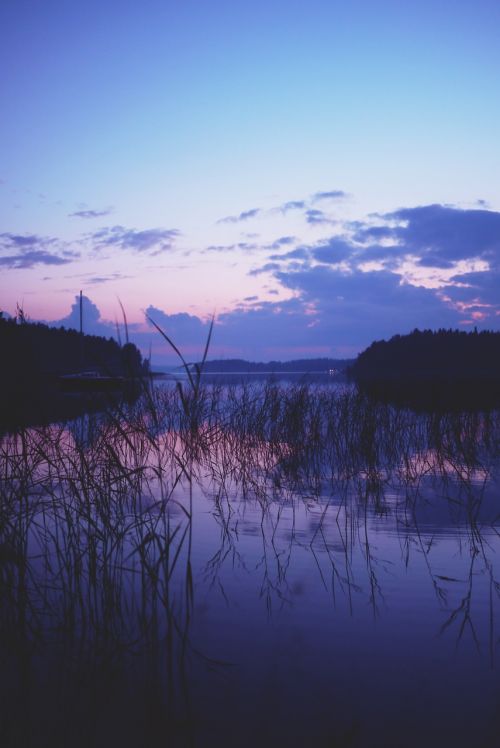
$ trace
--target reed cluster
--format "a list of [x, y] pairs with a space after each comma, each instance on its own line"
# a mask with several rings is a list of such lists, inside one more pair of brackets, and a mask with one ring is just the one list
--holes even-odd
[[[332, 560], [332, 574], [343, 587], [350, 585], [349, 548], [368, 512], [397, 512], [403, 526], [416, 525], [423, 486], [433, 482], [467, 522], [475, 556], [481, 552], [482, 503], [485, 486], [499, 456], [500, 416], [499, 412], [424, 415], [374, 402], [352, 389], [268, 383], [227, 386], [204, 385], [200, 375], [187, 386], [146, 386], [140, 400], [66, 423], [20, 430], [0, 438], [0, 610], [1, 652], [6, 671], [15, 673], [14, 686], [1, 679], [2, 712], [10, 718], [0, 722], [1, 744], [35, 745], [36, 720], [22, 720], [23, 696], [28, 699], [33, 678], [40, 686], [51, 667], [58, 667], [60, 697], [66, 705], [58, 739], [78, 745], [72, 725], [79, 724], [82, 745], [94, 744], [102, 722], [85, 722], [77, 711], [93, 703], [93, 715], [100, 713], [88, 684], [99, 682], [108, 695], [102, 709], [109, 716], [127, 697], [119, 683], [130, 682], [130, 672], [139, 683], [152, 733], [160, 727], [186, 735], [190, 720], [189, 675], [191, 664], [201, 660], [209, 667], [225, 667], [209, 660], [189, 641], [195, 588], [192, 557], [197, 494], [209, 495], [221, 533], [220, 549], [207, 563], [207, 573], [215, 579], [228, 553], [237, 554], [235, 504], [247, 501], [260, 503], [264, 527], [269, 519], [273, 530], [266, 542], [263, 592], [270, 610], [275, 596], [285, 599], [286, 553], [274, 553], [275, 577], [267, 566], [267, 552], [272, 549], [283, 506], [299, 502], [314, 513], [315, 530], [307, 540], [313, 550], [322, 543], [331, 558], [327, 521], [332, 512], [338, 525], [349, 522], [353, 526], [342, 535], [346, 550], [346, 568], [341, 575]], [[378, 595], [374, 557], [366, 538], [366, 556], [374, 606]], [[47, 705], [41, 696], [37, 711], [40, 720]], [[127, 718], [123, 724], [129, 736], [137, 734]], [[289, 550], [299, 540], [292, 531]]]

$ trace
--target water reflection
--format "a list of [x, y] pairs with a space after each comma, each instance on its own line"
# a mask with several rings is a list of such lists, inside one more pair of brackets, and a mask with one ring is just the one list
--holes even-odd
[[125, 411], [86, 417], [71, 424], [24, 430], [1, 440], [0, 621], [2, 670], [0, 738], [3, 745], [96, 745], [149, 743], [160, 733], [169, 745], [321, 744], [326, 745], [462, 745], [489, 740], [497, 728], [500, 583], [498, 518], [500, 419], [499, 413], [421, 415], [375, 403], [349, 390], [269, 386], [206, 387], [196, 403], [196, 421], [175, 388], [156, 389]]

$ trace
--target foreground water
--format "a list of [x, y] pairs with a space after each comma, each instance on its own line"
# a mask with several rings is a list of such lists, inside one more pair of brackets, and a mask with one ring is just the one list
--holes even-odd
[[271, 386], [258, 392], [250, 388], [210, 390], [195, 403], [182, 403], [175, 389], [110, 418], [92, 416], [71, 424], [24, 431], [1, 442], [0, 619], [0, 744], [5, 745], [164, 745], [496, 746], [500, 727], [499, 633], [500, 414], [421, 415], [376, 404], [349, 391]]

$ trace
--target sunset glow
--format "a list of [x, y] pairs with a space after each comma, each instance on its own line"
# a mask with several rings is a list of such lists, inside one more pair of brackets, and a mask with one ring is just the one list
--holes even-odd
[[149, 307], [193, 355], [202, 348], [208, 319], [216, 313], [214, 350], [255, 358], [359, 351], [374, 339], [414, 329], [476, 325], [483, 329], [499, 329], [500, 281], [499, 95], [498, 3], [420, 3], [410, 10], [402, 4], [314, 0], [307, 8], [277, 0], [251, 4], [146, 1], [142, 6], [108, 2], [34, 4], [23, 0], [4, 3], [0, 11], [4, 80], [0, 131], [5, 148], [0, 170], [0, 308], [11, 316], [19, 303], [31, 319], [72, 325], [71, 308], [80, 289], [97, 310], [86, 316], [87, 330], [113, 336], [123, 301], [135, 340], [145, 352], [151, 342], [160, 361], [167, 355], [143, 314]]

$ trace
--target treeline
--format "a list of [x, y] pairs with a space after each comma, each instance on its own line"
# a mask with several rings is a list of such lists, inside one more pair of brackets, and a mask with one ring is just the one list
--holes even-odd
[[119, 376], [135, 378], [146, 372], [146, 366], [137, 347], [131, 343], [121, 346], [112, 338], [106, 339], [98, 336], [82, 335], [76, 331], [63, 328], [52, 328], [44, 324], [26, 322], [22, 319], [5, 319], [0, 315], [0, 349], [1, 353], [0, 376], [0, 423], [36, 420], [43, 416], [49, 418], [52, 412], [66, 412], [68, 403], [61, 407], [58, 396], [57, 376], [91, 370], [106, 376]]
[[62, 328], [53, 328], [41, 323], [18, 322], [14, 319], [5, 319], [0, 316], [0, 349], [2, 353], [2, 363], [0, 376], [11, 375], [15, 372], [16, 377], [27, 375], [31, 379], [37, 375], [58, 375], [72, 373], [90, 369], [99, 371], [102, 375], [123, 376], [138, 376], [144, 372], [144, 365], [140, 352], [134, 344], [130, 343], [120, 346], [114, 339], [82, 334], [74, 330]]
[[389, 399], [433, 405], [489, 405], [500, 401], [500, 332], [473, 332], [439, 329], [438, 331], [424, 330], [415, 330], [409, 335], [396, 335], [388, 341], [376, 341], [360, 354], [349, 370], [349, 376], [370, 393]]
[[344, 370], [351, 362], [350, 360], [341, 360], [326, 358], [317, 358], [315, 359], [301, 359], [283, 362], [278, 361], [260, 362], [252, 362], [240, 359], [226, 359], [207, 361], [203, 367], [203, 371], [207, 373], [305, 373], [322, 373], [327, 372], [332, 369], [336, 369], [340, 371]]

